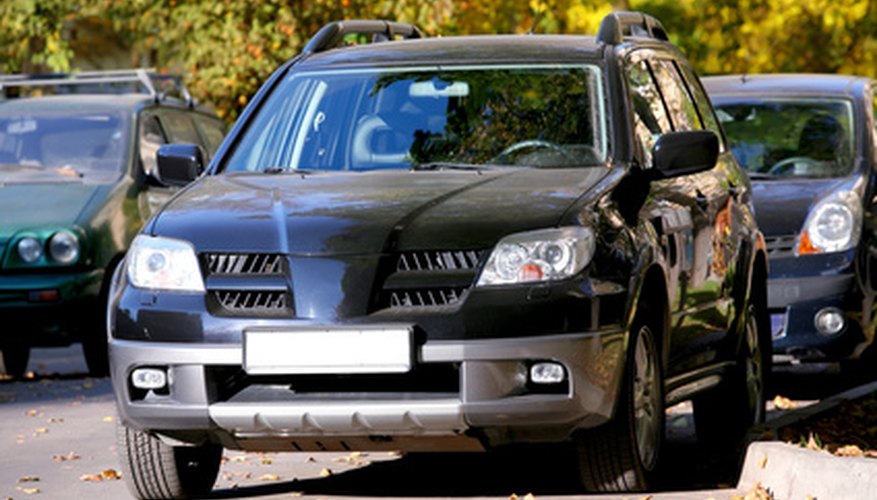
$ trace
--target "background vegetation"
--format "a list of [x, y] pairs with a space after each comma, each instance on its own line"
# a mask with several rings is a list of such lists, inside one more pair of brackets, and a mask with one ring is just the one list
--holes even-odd
[[877, 0], [620, 0], [612, 2], [594, 0], [350, 0], [6, 0], [0, 3], [0, 70], [7, 73], [122, 68], [149, 66], [186, 75], [190, 90], [201, 101], [211, 102], [221, 115], [232, 121], [265, 78], [282, 62], [294, 56], [324, 23], [337, 19], [380, 18], [415, 23], [430, 35], [527, 32], [531, 29], [544, 33], [595, 33], [603, 16], [614, 9], [647, 11], [661, 19], [674, 42], [681, 46], [701, 74], [740, 72], [834, 72], [877, 76]]

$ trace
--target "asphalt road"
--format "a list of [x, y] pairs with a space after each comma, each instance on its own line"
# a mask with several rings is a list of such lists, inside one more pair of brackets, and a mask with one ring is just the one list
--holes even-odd
[[[0, 498], [59, 498], [118, 499], [131, 498], [120, 475], [115, 443], [116, 416], [109, 379], [89, 379], [78, 345], [67, 349], [40, 349], [33, 351], [30, 367], [32, 377], [21, 381], [0, 381], [0, 490]], [[412, 497], [485, 497], [506, 498], [533, 493], [536, 497], [576, 495], [568, 460], [556, 449], [527, 449], [495, 454], [409, 454], [380, 453], [362, 454], [315, 453], [262, 454], [227, 451], [212, 498], [292, 498], [301, 496]], [[720, 457], [696, 444], [689, 405], [681, 405], [668, 411], [668, 440], [662, 486], [665, 491], [705, 490], [730, 487], [736, 480], [736, 460], [732, 457]], [[786, 381], [789, 388], [814, 385], [794, 378]], [[822, 392], [838, 391], [841, 387], [829, 384]], [[821, 396], [812, 392], [802, 396], [812, 398]]]

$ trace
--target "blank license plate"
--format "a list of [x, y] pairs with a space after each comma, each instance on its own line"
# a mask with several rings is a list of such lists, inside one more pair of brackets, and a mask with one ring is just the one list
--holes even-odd
[[321, 374], [344, 373], [398, 373], [410, 371], [412, 363], [412, 333], [409, 328], [390, 328], [336, 329], [267, 330], [246, 331], [244, 337], [243, 362], [245, 371], [250, 374]]

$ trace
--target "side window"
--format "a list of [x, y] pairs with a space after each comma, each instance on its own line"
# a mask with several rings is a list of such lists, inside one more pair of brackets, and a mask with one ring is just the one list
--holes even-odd
[[629, 65], [627, 69], [627, 79], [633, 111], [634, 127], [634, 132], [642, 149], [645, 166], [651, 166], [651, 154], [652, 148], [658, 137], [662, 134], [672, 130], [663, 102], [648, 65], [644, 59]]
[[221, 121], [196, 114], [194, 118], [204, 140], [204, 145], [207, 150], [210, 157], [213, 156], [220, 145], [224, 137], [224, 125]]
[[704, 90], [700, 81], [690, 67], [686, 65], [678, 65], [687, 83], [699, 111], [700, 116], [705, 129], [712, 131], [722, 140], [723, 134], [711, 104]]
[[168, 141], [171, 143], [179, 143], [202, 144], [200, 137], [191, 116], [187, 113], [179, 111], [168, 111], [161, 114], [161, 121], [168, 135]]
[[157, 116], [153, 114], [142, 114], [141, 118], [139, 140], [139, 152], [144, 172], [148, 175], [154, 175], [157, 169], [156, 160], [156, 154], [159, 147], [167, 142], [160, 123]]
[[676, 131], [698, 130], [703, 128], [694, 103], [672, 60], [659, 60], [654, 62], [652, 67], [670, 114], [674, 127]]

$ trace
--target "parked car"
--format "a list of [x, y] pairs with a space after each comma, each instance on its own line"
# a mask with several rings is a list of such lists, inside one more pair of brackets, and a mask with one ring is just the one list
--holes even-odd
[[[329, 24], [265, 83], [231, 130], [201, 180], [194, 180], [203, 165], [193, 146], [165, 145], [158, 152], [159, 177], [188, 185], [155, 215], [137, 238], [113, 279], [109, 311], [112, 378], [121, 420], [119, 449], [128, 486], [139, 499], [200, 495], [212, 489], [223, 447], [250, 450], [486, 450], [514, 443], [553, 443], [576, 452], [583, 487], [603, 491], [648, 489], [660, 457], [666, 406], [694, 398], [699, 429], [718, 438], [736, 436], [764, 415], [764, 372], [769, 368], [765, 246], [752, 214], [749, 182], [724, 143], [717, 120], [694, 72], [655, 19], [635, 12], [608, 15], [596, 37], [526, 35], [424, 38], [414, 26], [380, 21], [347, 21]], [[371, 36], [382, 43], [338, 47], [346, 38]]]
[[[21, 375], [26, 368], [31, 347], [64, 346], [81, 341], [90, 372], [95, 375], [108, 374], [105, 310], [109, 278], [138, 230], [174, 189], [164, 184], [155, 172], [155, 153], [160, 145], [170, 142], [195, 143], [209, 154], [215, 151], [223, 136], [223, 124], [214, 114], [194, 105], [176, 77], [139, 71], [87, 72], [68, 75], [3, 75], [0, 79], [3, 95], [0, 101], [0, 319], [5, 329], [0, 341], [4, 374]], [[175, 89], [186, 97], [179, 99], [161, 95]]]
[[738, 162], [747, 170], [752, 180], [757, 220], [766, 238], [770, 265], [768, 305], [771, 314], [774, 360], [777, 366], [805, 363], [831, 363], [860, 357], [873, 342], [875, 318], [874, 287], [877, 282], [877, 245], [875, 241], [875, 119], [874, 80], [852, 76], [800, 74], [715, 76], [704, 80]]

